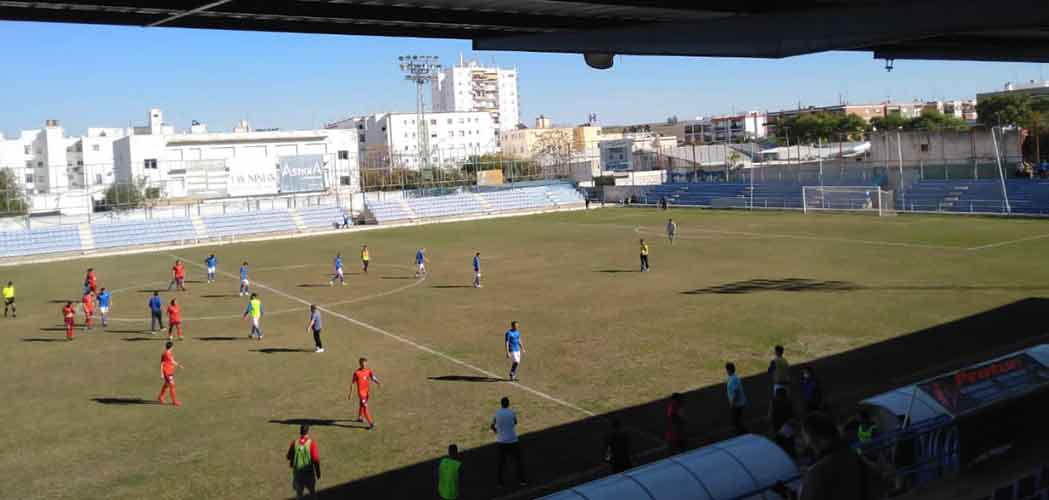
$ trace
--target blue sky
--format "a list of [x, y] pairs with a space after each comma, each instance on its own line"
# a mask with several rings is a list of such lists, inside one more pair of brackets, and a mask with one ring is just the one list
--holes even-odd
[[438, 55], [446, 65], [456, 61], [460, 52], [483, 61], [519, 67], [522, 121], [530, 125], [541, 112], [559, 123], [579, 123], [592, 111], [603, 124], [660, 121], [673, 114], [683, 118], [751, 109], [773, 110], [803, 105], [834, 104], [841, 95], [855, 103], [897, 99], [970, 98], [977, 92], [1000, 88], [1006, 81], [1024, 81], [1048, 76], [1046, 65], [961, 62], [896, 61], [896, 70], [888, 74], [868, 53], [832, 53], [778, 60], [760, 60], [663, 57], [619, 57], [613, 70], [599, 71], [587, 68], [579, 55], [484, 52], [471, 53], [469, 41], [309, 35], [0, 22], [0, 47], [4, 47], [4, 75], [0, 95], [0, 131], [9, 137], [21, 129], [39, 128], [47, 118], [57, 118], [74, 134], [90, 126], [120, 126], [144, 122], [148, 107], [162, 107], [166, 120], [182, 130], [193, 120], [205, 121], [211, 130], [230, 130], [238, 119], [246, 118], [256, 127], [307, 128], [350, 115], [384, 111], [413, 111], [415, 90], [399, 74], [395, 57], [408, 53]]

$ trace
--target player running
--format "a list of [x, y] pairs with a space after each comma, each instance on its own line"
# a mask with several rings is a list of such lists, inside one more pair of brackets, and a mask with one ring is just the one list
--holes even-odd
[[97, 277], [93, 269], [94, 268], [88, 268], [85, 276], [84, 285], [84, 292], [85, 294], [89, 292], [94, 293], [97, 291]]
[[359, 409], [357, 422], [367, 421], [369, 425], [369, 431], [375, 427], [374, 421], [371, 415], [368, 407], [369, 393], [369, 383], [374, 382], [377, 386], [381, 384], [371, 369], [367, 367], [368, 359], [363, 357], [359, 359], [359, 368], [354, 372], [351, 387], [351, 391], [346, 398], [352, 401], [353, 391], [352, 393], [353, 386], [356, 386], [359, 400]]
[[104, 287], [103, 287], [97, 297], [97, 301], [102, 325], [104, 328], [108, 326], [107, 320], [111, 304], [111, 293]]
[[518, 380], [517, 374], [517, 370], [521, 361], [521, 356], [524, 351], [523, 344], [518, 327], [518, 321], [511, 321], [510, 329], [505, 334], [504, 338], [506, 349], [506, 357], [512, 361], [509, 377], [510, 382]]
[[179, 291], [186, 291], [184, 286], [185, 274], [185, 266], [181, 260], [176, 260], [172, 268], [172, 278], [168, 288], [169, 292], [174, 286]]
[[427, 274], [426, 265], [429, 261], [425, 254], [426, 248], [419, 248], [416, 253], [415, 262], [418, 267], [415, 278], [425, 277]]
[[174, 376], [176, 369], [182, 366], [174, 360], [172, 351], [174, 343], [169, 340], [165, 345], [165, 350], [161, 358], [161, 373], [163, 381], [163, 385], [158, 396], [158, 401], [161, 405], [165, 404], [164, 397], [166, 392], [170, 392], [170, 398], [174, 406], [178, 407], [182, 405], [177, 399], [175, 387]]
[[214, 283], [216, 277], [217, 263], [217, 259], [214, 254], [210, 254], [205, 260], [205, 266], [207, 270], [207, 281], [209, 284]]
[[341, 253], [337, 253], [337, 255], [334, 261], [334, 266], [335, 270], [333, 275], [329, 281], [329, 286], [334, 286], [335, 279], [339, 279], [342, 286], [345, 286], [345, 282], [343, 266], [343, 262], [341, 257]]
[[239, 296], [246, 296], [249, 292], [248, 266], [248, 262], [244, 261], [241, 266], [239, 271], [240, 273], [240, 287]]
[[476, 288], [482, 288], [481, 281], [480, 256], [480, 254], [478, 251], [473, 258], [473, 269], [475, 275], [473, 285]]
[[92, 292], [88, 291], [82, 298], [82, 308], [85, 318], [85, 330], [91, 330], [93, 326], [93, 321], [95, 298]]
[[677, 231], [677, 226], [671, 217], [668, 221], [666, 228], [666, 233], [670, 244], [673, 245], [676, 237]]
[[260, 326], [260, 321], [263, 314], [263, 309], [261, 301], [255, 293], [252, 293], [248, 304], [243, 316], [243, 319], [247, 319], [250, 315], [252, 323], [251, 331], [248, 337], [261, 341], [263, 337], [263, 333]]
[[9, 281], [6, 286], [2, 290], [2, 294], [4, 301], [4, 318], [8, 317], [8, 309], [10, 309], [13, 318], [17, 318], [16, 308], [15, 307], [15, 287], [12, 281]]
[[68, 301], [64, 307], [63, 306], [62, 313], [66, 331], [66, 337], [68, 341], [72, 341], [74, 338], [74, 328], [76, 312], [72, 302]]
[[170, 302], [167, 311], [169, 324], [168, 333], [168, 340], [171, 341], [173, 332], [177, 332], [178, 340], [183, 340], [182, 322], [181, 315], [181, 310], [174, 297]]
[[640, 250], [641, 272], [649, 272], [649, 262], [648, 258], [649, 254], [649, 247], [642, 238], [640, 241]]
[[361, 253], [360, 257], [362, 262], [363, 272], [366, 273], [368, 272], [369, 263], [370, 259], [370, 252], [367, 245], [362, 245]]

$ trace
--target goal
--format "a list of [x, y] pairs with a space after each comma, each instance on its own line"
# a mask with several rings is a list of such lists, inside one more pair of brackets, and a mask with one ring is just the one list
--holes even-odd
[[802, 186], [802, 203], [804, 212], [817, 211], [854, 211], [876, 213], [880, 216], [896, 214], [893, 192], [884, 190], [877, 186]]

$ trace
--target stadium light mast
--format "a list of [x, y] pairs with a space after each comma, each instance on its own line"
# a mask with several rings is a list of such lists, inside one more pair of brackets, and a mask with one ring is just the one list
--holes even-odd
[[416, 83], [416, 107], [417, 141], [418, 153], [422, 159], [420, 165], [421, 169], [429, 168], [431, 163], [431, 157], [428, 128], [424, 113], [425, 111], [424, 87], [436, 80], [441, 69], [438, 56], [403, 55], [398, 57], [399, 65], [407, 80]]

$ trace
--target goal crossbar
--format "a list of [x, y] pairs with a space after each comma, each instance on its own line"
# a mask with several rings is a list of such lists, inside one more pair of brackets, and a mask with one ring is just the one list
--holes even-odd
[[879, 216], [892, 215], [896, 214], [893, 191], [889, 190], [884, 190], [877, 186], [802, 186], [802, 206], [805, 213], [813, 211], [832, 211], [877, 213]]

